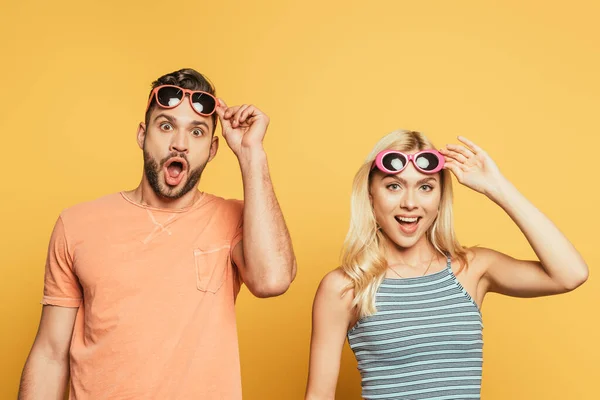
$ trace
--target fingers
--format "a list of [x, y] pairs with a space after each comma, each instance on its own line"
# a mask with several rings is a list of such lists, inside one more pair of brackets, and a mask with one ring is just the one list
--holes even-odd
[[242, 126], [249, 126], [255, 121], [259, 119], [263, 118], [268, 121], [268, 117], [261, 112], [256, 106], [244, 104], [240, 106], [227, 107], [223, 107], [219, 115], [224, 119], [229, 121], [232, 128], [236, 128]]
[[233, 115], [237, 113], [241, 106], [234, 106], [232, 107], [227, 107], [224, 114], [224, 118], [227, 119], [231, 119]]
[[231, 107], [227, 107], [226, 103], [221, 99], [219, 99], [219, 103], [216, 109], [216, 112], [223, 128], [223, 135], [225, 136], [228, 129], [238, 127], [234, 123], [232, 116], [239, 110], [240, 106]]
[[461, 153], [457, 151], [453, 150], [449, 150], [449, 148], [443, 148], [439, 150], [442, 155], [447, 159], [445, 160], [453, 159], [461, 163], [463, 163], [467, 161], [467, 157]]
[[216, 111], [221, 123], [225, 127], [229, 127], [234, 129], [243, 126], [247, 127], [259, 120], [264, 121], [268, 126], [269, 118], [262, 111], [255, 106], [250, 104], [251, 105], [244, 104], [240, 106], [236, 106], [228, 107], [224, 101], [219, 97]]
[[455, 154], [459, 154], [463, 156], [466, 159], [470, 158], [474, 156], [474, 152], [462, 145], [449, 144], [445, 146], [447, 147], [446, 148], [450, 153]]
[[227, 110], [227, 106], [225, 102], [221, 99], [219, 98], [217, 98], [217, 102], [215, 107], [215, 111], [220, 118], [222, 118], [223, 117], [226, 110]]
[[225, 113], [227, 109], [227, 105], [226, 104], [221, 98], [217, 99], [217, 104], [215, 109], [215, 113], [216, 112], [220, 122], [223, 129], [223, 135], [227, 134], [225, 133], [226, 129], [231, 127], [230, 123], [225, 118]]
[[247, 116], [249, 112], [253, 112], [252, 111], [253, 106], [244, 104], [244, 105], [240, 106], [235, 113], [232, 118], [232, 125], [234, 128], [243, 125], [245, 125]]
[[220, 98], [217, 98], [217, 102], [216, 107], [221, 109], [226, 110], [228, 107], [224, 100]]
[[462, 179], [463, 170], [458, 166], [456, 161], [452, 159], [447, 159], [445, 163], [443, 168], [451, 171], [459, 181], [459, 183]]
[[482, 153], [485, 151], [484, 150], [474, 143], [468, 139], [462, 136], [458, 136], [457, 139], [463, 143], [467, 145], [474, 154]]
[[246, 121], [248, 125], [252, 125], [254, 122], [258, 121], [261, 117], [260, 115], [256, 115], [247, 119]]
[[248, 122], [250, 122], [250, 118], [256, 115], [256, 114], [258, 110], [255, 106], [251, 105], [242, 110], [240, 110], [240, 114], [239, 123], [242, 124]]

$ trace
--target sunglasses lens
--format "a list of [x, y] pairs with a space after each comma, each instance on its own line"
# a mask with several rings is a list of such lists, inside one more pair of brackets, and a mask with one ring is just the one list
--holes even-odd
[[157, 97], [159, 104], [165, 107], [173, 107], [180, 103], [184, 95], [183, 91], [175, 87], [164, 87], [159, 89], [157, 93]]
[[387, 170], [394, 171], [399, 171], [403, 169], [407, 161], [405, 157], [400, 154], [395, 153], [391, 153], [384, 156], [382, 160], [382, 164]]
[[207, 94], [201, 93], [192, 93], [192, 104], [195, 110], [199, 113], [207, 115], [212, 113], [215, 109], [216, 105], [215, 99], [211, 96]]
[[437, 168], [440, 162], [439, 158], [435, 154], [431, 153], [423, 153], [416, 158], [415, 162], [418, 167], [423, 170], [428, 171], [432, 171]]

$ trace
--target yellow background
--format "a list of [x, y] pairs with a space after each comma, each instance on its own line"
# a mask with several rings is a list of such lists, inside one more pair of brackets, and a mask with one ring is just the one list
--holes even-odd
[[[378, 138], [397, 127], [424, 131], [439, 147], [462, 133], [489, 151], [507, 176], [569, 236], [591, 267], [591, 278], [582, 288], [563, 296], [528, 300], [489, 296], [483, 306], [485, 329], [483, 399], [600, 399], [599, 282], [593, 271], [600, 260], [597, 155], [600, 150], [598, 107], [600, 103], [600, 4], [595, 1], [481, 1], [266, 1], [22, 1], [3, 1], [0, 13], [0, 142], [2, 146], [0, 289], [0, 399], [15, 399], [21, 370], [38, 326], [46, 245], [59, 211], [73, 204], [136, 186], [142, 173], [142, 155], [135, 142], [136, 125], [142, 119], [150, 82], [162, 74], [187, 66], [207, 74], [228, 104], [254, 103], [273, 119], [265, 141], [274, 183], [292, 235], [300, 271], [290, 291], [279, 299], [257, 300], [244, 289], [237, 306], [245, 399], [301, 399], [307, 373], [312, 298], [321, 277], [337, 265], [340, 248], [348, 225], [351, 178]], [[534, 256], [523, 236], [505, 214], [487, 199], [462, 187], [455, 190], [456, 229], [463, 244], [489, 246], [518, 257]], [[228, 197], [242, 197], [239, 168], [225, 142], [202, 178], [200, 189]], [[360, 382], [352, 352], [345, 348], [337, 398], [359, 399]]]

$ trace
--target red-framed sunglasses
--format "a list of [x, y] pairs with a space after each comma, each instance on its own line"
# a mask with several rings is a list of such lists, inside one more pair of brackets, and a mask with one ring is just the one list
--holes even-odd
[[146, 112], [149, 108], [154, 98], [158, 106], [168, 109], [172, 109], [180, 105], [186, 95], [188, 95], [191, 107], [201, 116], [210, 116], [216, 111], [217, 99], [209, 93], [202, 91], [195, 91], [186, 89], [172, 85], [162, 85], [153, 89], [150, 95], [147, 106]]

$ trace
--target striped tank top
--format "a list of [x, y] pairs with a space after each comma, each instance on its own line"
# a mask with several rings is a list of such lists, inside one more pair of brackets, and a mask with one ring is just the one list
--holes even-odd
[[442, 400], [453, 399], [480, 399], [482, 366], [483, 326], [481, 315], [477, 305], [460, 283], [452, 271], [450, 257], [444, 270], [421, 277], [400, 279], [384, 279], [376, 294], [377, 313], [361, 319], [348, 333], [348, 340], [357, 360], [362, 380], [362, 395], [364, 399]]

